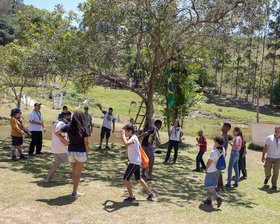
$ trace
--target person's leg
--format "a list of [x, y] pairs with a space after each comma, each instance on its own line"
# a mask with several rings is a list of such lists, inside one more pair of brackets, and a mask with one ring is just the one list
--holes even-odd
[[24, 155], [23, 154], [22, 149], [20, 144], [18, 147], [17, 145], [17, 149], [18, 151], [20, 156]]
[[178, 155], [179, 141], [174, 141], [174, 156], [173, 163], [177, 163], [176, 162]]
[[60, 163], [57, 163], [53, 164], [53, 165], [50, 170], [45, 180], [45, 183], [48, 183], [51, 179], [53, 175], [57, 169], [60, 165]]
[[15, 159], [16, 157], [16, 146], [12, 146], [11, 149], [12, 159]]
[[74, 177], [76, 166], [76, 162], [70, 162], [70, 164], [72, 168], [72, 181], [74, 184]]
[[197, 155], [196, 160], [196, 170], [199, 171], [200, 171], [200, 165], [201, 155], [202, 151], [200, 150]]
[[223, 182], [223, 178], [222, 173], [220, 173], [218, 181], [218, 187], [216, 188], [223, 190], [224, 187]]
[[280, 159], [276, 159], [274, 160], [273, 171], [272, 182], [272, 186], [277, 186], [277, 182], [279, 174], [280, 164]]
[[235, 156], [231, 155], [234, 153], [231, 153], [228, 167], [228, 175], [227, 186], [230, 186], [231, 185], [232, 171], [234, 159], [233, 157]]
[[234, 164], [235, 176], [235, 185], [238, 185], [239, 179], [239, 157], [236, 157]]
[[242, 161], [243, 161], [243, 168], [242, 172], [244, 177], [247, 178], [247, 174], [246, 163], [246, 154], [245, 156]]
[[80, 180], [81, 173], [84, 165], [84, 162], [76, 162], [75, 170], [73, 180], [73, 193], [77, 193], [77, 191]]
[[144, 180], [141, 178], [142, 179], [138, 180], [138, 184], [139, 182], [145, 190], [146, 190], [148, 194], [151, 194], [151, 191]]
[[265, 175], [265, 179], [268, 180], [269, 180], [271, 176], [271, 172], [273, 161], [274, 160], [270, 158], [266, 158], [264, 166]]
[[105, 127], [102, 127], [101, 130], [100, 139], [100, 143], [99, 148], [103, 147], [102, 146], [103, 140], [105, 136]]
[[170, 157], [171, 151], [173, 146], [172, 141], [169, 141], [168, 149], [167, 152], [165, 160], [165, 163], [167, 163]]
[[154, 162], [153, 160], [149, 160], [149, 170], [148, 177], [151, 178], [152, 178], [152, 174]]
[[201, 157], [200, 162], [201, 164], [203, 169], [206, 169], [206, 166], [203, 159], [203, 156], [205, 152], [203, 150], [201, 153]]
[[131, 197], [133, 197], [132, 188], [130, 181], [125, 181], [127, 180], [124, 181], [127, 189], [130, 196]]
[[106, 129], [106, 148], [109, 148], [109, 140], [111, 132], [111, 130], [107, 128]]
[[31, 132], [31, 140], [28, 153], [30, 155], [32, 155], [34, 152], [35, 145], [37, 136], [36, 137], [36, 132], [32, 131]]
[[41, 153], [42, 147], [42, 131], [41, 131], [39, 132], [38, 133], [37, 141], [36, 148], [36, 152], [37, 154]]

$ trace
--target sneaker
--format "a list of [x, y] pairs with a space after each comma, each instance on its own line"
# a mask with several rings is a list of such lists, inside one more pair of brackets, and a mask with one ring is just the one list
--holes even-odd
[[132, 202], [136, 200], [137, 199], [133, 196], [131, 196], [125, 199], [124, 200], [123, 202]]
[[206, 167], [201, 167], [201, 169], [206, 170]]
[[15, 157], [17, 156], [12, 156], [12, 160], [14, 161], [18, 161], [19, 160]]
[[148, 195], [147, 200], [151, 200], [152, 198], [156, 197], [155, 193], [152, 192]]
[[165, 161], [162, 163], [165, 165], [167, 165], [167, 162]]
[[216, 201], [217, 201], [217, 207], [219, 208], [221, 206], [223, 199], [220, 197], [218, 197]]
[[265, 179], [264, 181], [264, 185], [267, 185], [268, 183], [268, 179]]
[[240, 176], [240, 180], [244, 180], [248, 178], [246, 176], [242, 176], [241, 178]]
[[20, 159], [27, 159], [24, 155], [20, 155]]
[[202, 202], [207, 205], [212, 206], [212, 200], [208, 199], [204, 200]]
[[84, 195], [83, 193], [75, 192], [77, 193], [72, 193], [72, 196], [75, 197], [80, 197]]
[[238, 184], [235, 184], [232, 186], [237, 187], [238, 187]]
[[192, 170], [195, 172], [201, 172], [201, 170], [197, 169]]
[[101, 146], [99, 146], [97, 150], [101, 150]]
[[107, 148], [105, 149], [110, 150], [110, 147], [108, 146], [105, 147]]
[[225, 187], [226, 188], [230, 188], [232, 186], [230, 184], [226, 184]]
[[273, 190], [277, 190], [277, 186], [272, 186], [271, 190], [272, 189]]
[[41, 152], [36, 152], [37, 156], [38, 155], [44, 154]]

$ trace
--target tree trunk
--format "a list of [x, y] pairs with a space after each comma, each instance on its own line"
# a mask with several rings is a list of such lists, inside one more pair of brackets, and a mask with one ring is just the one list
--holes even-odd
[[215, 74], [215, 91], [217, 91], [217, 83], [218, 69], [218, 52], [216, 52], [216, 59]]
[[252, 40], [252, 38], [250, 38], [250, 42], [249, 57], [248, 72], [247, 79], [246, 94], [246, 99], [248, 102], [249, 98], [249, 88], [250, 74], [251, 59]]
[[273, 57], [274, 55], [273, 64], [273, 68], [271, 76], [271, 80], [270, 95], [270, 104], [272, 107], [272, 100], [273, 90], [274, 80], [275, 66], [276, 62], [276, 58], [277, 44], [278, 38], [276, 36], [274, 51]]
[[256, 65], [254, 75], [253, 85], [252, 89], [253, 87], [252, 98], [252, 105], [254, 103], [255, 99], [255, 88], [257, 73], [258, 59], [259, 50], [259, 46], [257, 46], [257, 50], [256, 61]]
[[240, 60], [240, 48], [238, 51], [238, 56], [237, 61], [238, 59], [237, 63], [237, 67], [236, 82], [236, 87], [235, 96], [237, 99], [238, 95], [238, 78], [239, 74]]
[[224, 67], [224, 58], [225, 60], [224, 55], [224, 47], [222, 51], [223, 56], [222, 63], [221, 77], [220, 84], [220, 91], [219, 95], [221, 96], [222, 92], [223, 79]]
[[146, 98], [146, 103], [145, 101], [146, 107], [146, 124], [150, 127], [152, 125], [153, 117], [153, 112], [154, 114], [153, 107], [153, 98], [155, 85], [155, 81], [157, 73], [155, 70], [154, 70], [151, 75], [149, 82], [148, 90]]

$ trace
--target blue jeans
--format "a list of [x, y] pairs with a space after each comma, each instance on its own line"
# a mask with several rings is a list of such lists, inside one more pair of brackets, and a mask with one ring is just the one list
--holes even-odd
[[228, 168], [228, 177], [227, 184], [230, 185], [231, 185], [232, 172], [232, 168], [234, 168], [235, 172], [235, 184], [238, 184], [239, 176], [239, 151], [233, 150], [231, 152]]
[[200, 150], [196, 158], [196, 169], [199, 170], [200, 170], [200, 164], [201, 164], [203, 169], [206, 169], [206, 166], [203, 160], [203, 156], [205, 152], [201, 150]]

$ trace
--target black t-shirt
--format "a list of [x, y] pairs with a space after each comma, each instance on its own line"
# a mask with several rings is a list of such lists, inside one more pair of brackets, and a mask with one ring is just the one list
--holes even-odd
[[152, 146], [154, 142], [156, 134], [156, 128], [155, 126], [151, 126], [146, 132], [150, 133], [148, 134], [150, 135], [145, 136], [142, 141], [142, 145], [145, 146]]
[[84, 139], [85, 137], [89, 137], [90, 135], [88, 128], [84, 127], [82, 127], [82, 136], [84, 137], [76, 136], [72, 135], [72, 133], [69, 133], [69, 125], [65, 125], [65, 126], [61, 128], [62, 133], [63, 132], [67, 132], [69, 140], [69, 142], [68, 151], [77, 152], [86, 152], [85, 144], [84, 143]]

